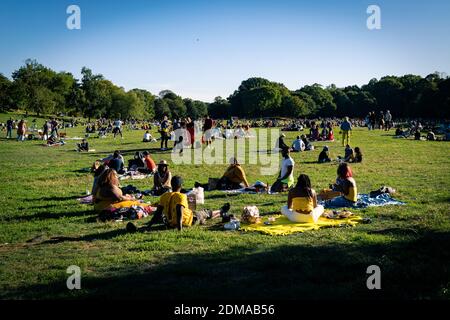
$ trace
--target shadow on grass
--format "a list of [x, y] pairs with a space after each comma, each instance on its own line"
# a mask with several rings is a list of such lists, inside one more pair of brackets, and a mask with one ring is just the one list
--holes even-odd
[[[127, 231], [124, 224], [124, 227], [120, 229], [111, 230], [103, 233], [99, 233], [86, 235], [78, 237], [67, 237], [63, 236], [57, 237], [53, 237], [37, 244], [41, 245], [52, 244], [56, 244], [66, 242], [83, 242], [81, 241], [91, 242], [99, 240], [110, 240], [122, 235], [131, 234], [131, 233]], [[139, 227], [135, 233], [141, 233], [161, 231], [167, 230], [167, 227], [163, 225], [156, 225], [151, 227], [151, 231], [145, 227]]]
[[[133, 156], [136, 152], [140, 152], [147, 151], [151, 154], [169, 154], [173, 151], [170, 147], [169, 149], [164, 151], [160, 150], [160, 148], [145, 148], [133, 149], [123, 150], [125, 149], [120, 149], [120, 146], [113, 146], [110, 152], [109, 153], [111, 153], [115, 150], [119, 150], [123, 156]], [[105, 156], [105, 154], [108, 154], [108, 152], [93, 152], [89, 153], [84, 153], [93, 156]]]
[[78, 211], [74, 212], [66, 211], [54, 213], [55, 212], [44, 212], [21, 216], [11, 216], [3, 218], [2, 220], [8, 222], [14, 222], [39, 220], [56, 219], [64, 218], [81, 217], [91, 216], [97, 214], [92, 210], [87, 210], [83, 211]]
[[[24, 285], [13, 291], [3, 292], [3, 298], [67, 298], [148, 299], [181, 300], [201, 299], [206, 301], [228, 299], [270, 299], [270, 301], [308, 299], [445, 299], [450, 277], [448, 262], [450, 258], [450, 233], [429, 231], [420, 236], [384, 243], [357, 243], [345, 245], [338, 244], [317, 246], [291, 245], [282, 245], [261, 250], [249, 245], [228, 245], [216, 252], [174, 254], [154, 265], [139, 264], [119, 266], [113, 265], [113, 272], [106, 275], [89, 273], [82, 277], [82, 289], [75, 293], [67, 289], [65, 269], [61, 271], [61, 278], [45, 284]], [[368, 290], [366, 284], [369, 276], [366, 272], [369, 265], [378, 265], [381, 270], [381, 290]]]
[[26, 201], [64, 201], [77, 199], [87, 195], [83, 195], [79, 194], [81, 195], [76, 195], [57, 197], [58, 196], [50, 197], [45, 197], [39, 198], [29, 199]]

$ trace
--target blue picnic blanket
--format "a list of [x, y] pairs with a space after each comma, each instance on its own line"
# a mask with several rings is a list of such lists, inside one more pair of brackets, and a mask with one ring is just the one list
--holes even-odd
[[[394, 199], [395, 198], [392, 198], [390, 194], [386, 193], [373, 197], [371, 197], [367, 194], [358, 194], [358, 199], [357, 203], [352, 207], [355, 208], [364, 208], [372, 206], [376, 206], [397, 205], [405, 205], [405, 203]], [[323, 205], [327, 208], [335, 208], [337, 207], [332, 207], [328, 205], [325, 205], [325, 201], [322, 201], [318, 203], [322, 205]]]

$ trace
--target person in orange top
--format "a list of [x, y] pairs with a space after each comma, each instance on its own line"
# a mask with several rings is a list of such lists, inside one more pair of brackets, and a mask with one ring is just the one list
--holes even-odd
[[155, 172], [157, 169], [157, 167], [154, 161], [151, 157], [148, 151], [144, 151], [143, 154], [144, 158], [143, 159], [146, 166], [146, 168], [140, 169], [139, 168], [139, 172], [150, 174], [155, 173]]

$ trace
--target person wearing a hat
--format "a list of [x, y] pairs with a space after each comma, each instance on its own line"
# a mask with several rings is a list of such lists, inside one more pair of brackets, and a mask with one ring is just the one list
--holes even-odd
[[154, 179], [153, 194], [158, 196], [171, 191], [172, 189], [171, 183], [172, 175], [168, 167], [168, 165], [167, 161], [163, 160], [161, 160], [156, 171], [154, 175]]
[[324, 147], [320, 154], [319, 155], [318, 162], [320, 163], [331, 162], [331, 159], [329, 155], [329, 150], [328, 146], [324, 146]]

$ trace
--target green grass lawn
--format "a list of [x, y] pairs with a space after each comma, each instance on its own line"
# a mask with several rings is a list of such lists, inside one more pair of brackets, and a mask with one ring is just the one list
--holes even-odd
[[[143, 131], [125, 131], [124, 139], [89, 139], [96, 153], [82, 154], [75, 152], [75, 141], [69, 141], [66, 146], [54, 148], [43, 147], [40, 141], [17, 142], [4, 140], [5, 133], [1, 133], [0, 152], [0, 299], [90, 298], [101, 297], [108, 298], [213, 299], [234, 298], [238, 299], [265, 298], [269, 299], [376, 298], [448, 299], [450, 295], [450, 144], [446, 142], [432, 142], [394, 139], [391, 133], [356, 129], [352, 138], [352, 146], [361, 146], [365, 162], [352, 166], [360, 193], [366, 193], [385, 185], [397, 188], [397, 199], [407, 202], [405, 206], [377, 207], [354, 211], [374, 221], [351, 228], [333, 228], [281, 237], [273, 237], [255, 233], [223, 231], [218, 220], [211, 221], [205, 226], [196, 226], [182, 231], [164, 230], [126, 234], [124, 222], [98, 223], [90, 206], [78, 204], [76, 199], [92, 186], [92, 176], [79, 170], [89, 167], [95, 159], [105, 156], [117, 149], [127, 153], [127, 161], [136, 149], [157, 148], [159, 143], [141, 144]], [[232, 204], [231, 212], [239, 215], [245, 205], [257, 205], [262, 214], [275, 213], [286, 201], [286, 195], [246, 195], [232, 196], [219, 192], [206, 193], [205, 207], [217, 208], [227, 201]], [[292, 155], [296, 162], [295, 175], [307, 173], [316, 189], [324, 188], [335, 180], [336, 164], [314, 164], [323, 143], [316, 143], [318, 150]], [[220, 177], [225, 165], [172, 165], [172, 172], [185, 178], [186, 187], [192, 187], [195, 181], [207, 182], [207, 177]], [[67, 268], [70, 264], [80, 266], [82, 271], [82, 289], [70, 291], [66, 288]], [[366, 286], [368, 265], [378, 265], [381, 269], [382, 290], [368, 290]], [[274, 182], [275, 177], [261, 176], [257, 165], [243, 164], [250, 181]], [[332, 157], [345, 153], [339, 142], [328, 143]], [[132, 184], [142, 189], [151, 189], [151, 180], [134, 180]], [[169, 153], [153, 152], [154, 161], [165, 159], [171, 163]], [[67, 129], [68, 136], [83, 136], [82, 128]], [[291, 142], [297, 133], [287, 133], [287, 141]], [[0, 121], [5, 121], [8, 115], [0, 115]], [[148, 218], [136, 222], [143, 226]], [[146, 200], [155, 202], [157, 198], [147, 197]]]

